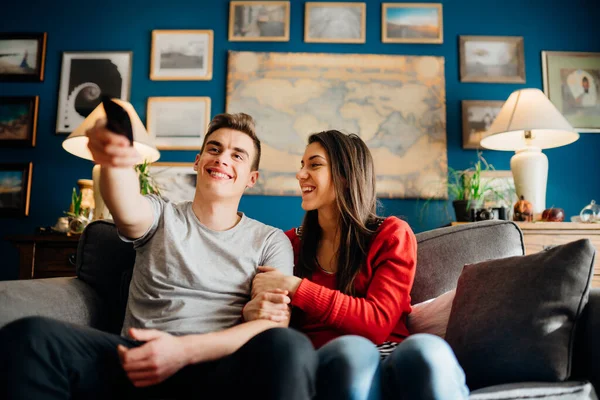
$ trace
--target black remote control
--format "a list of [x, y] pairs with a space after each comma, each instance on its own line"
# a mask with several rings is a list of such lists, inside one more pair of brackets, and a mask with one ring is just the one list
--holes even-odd
[[131, 122], [128, 114], [126, 110], [107, 96], [103, 96], [102, 99], [103, 106], [107, 116], [107, 123], [106, 128], [114, 133], [122, 135], [128, 138], [129, 142], [133, 147], [133, 134]]

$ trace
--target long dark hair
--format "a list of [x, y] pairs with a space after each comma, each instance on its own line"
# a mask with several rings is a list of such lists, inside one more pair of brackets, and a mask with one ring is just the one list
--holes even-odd
[[[317, 142], [323, 146], [328, 155], [339, 215], [340, 242], [337, 254], [337, 289], [346, 294], [354, 295], [354, 281], [366, 259], [370, 240], [375, 232], [367, 226], [377, 218], [376, 211], [377, 202], [376, 195], [374, 163], [369, 149], [360, 137], [354, 134], [346, 135], [334, 129], [310, 135], [308, 145]], [[318, 223], [318, 210], [312, 210], [307, 212], [304, 218], [302, 230], [301, 247], [296, 274], [300, 277], [310, 277], [319, 265], [317, 259], [317, 249], [322, 236], [322, 231]]]

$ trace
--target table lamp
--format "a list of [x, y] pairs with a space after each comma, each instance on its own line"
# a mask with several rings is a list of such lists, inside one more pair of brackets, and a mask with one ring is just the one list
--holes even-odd
[[[72, 154], [85, 159], [93, 160], [92, 155], [87, 146], [88, 142], [86, 131], [95, 125], [96, 120], [107, 117], [101, 102], [70, 135], [64, 140], [62, 145], [65, 150]], [[132, 127], [135, 148], [147, 162], [155, 162], [160, 158], [160, 154], [151, 138], [132, 105], [128, 102], [117, 99], [112, 99], [126, 110], [129, 116]], [[100, 165], [95, 165], [92, 173], [95, 208], [94, 213], [94, 220], [106, 218], [110, 218], [109, 212], [102, 198], [99, 187], [100, 179]]]
[[568, 145], [578, 140], [579, 135], [565, 118], [539, 89], [523, 89], [512, 92], [486, 134], [487, 136], [479, 142], [483, 148], [516, 152], [510, 162], [517, 196], [532, 203], [534, 215], [540, 214], [546, 207], [546, 191], [548, 172], [548, 157], [540, 150]]

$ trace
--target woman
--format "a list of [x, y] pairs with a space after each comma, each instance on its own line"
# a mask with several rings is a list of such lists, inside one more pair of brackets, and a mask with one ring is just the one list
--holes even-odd
[[311, 135], [297, 176], [302, 192], [302, 207], [306, 212], [302, 227], [286, 232], [293, 245], [295, 254], [296, 276], [285, 276], [270, 267], [260, 267], [261, 272], [253, 280], [253, 300], [244, 308], [244, 317], [248, 320], [259, 318], [278, 320], [285, 318], [289, 298], [293, 307], [292, 326], [306, 333], [318, 350], [319, 360], [317, 397], [327, 399], [375, 399], [382, 395], [386, 398], [427, 399], [467, 399], [468, 395], [464, 374], [449, 346], [437, 336], [421, 334], [408, 337], [407, 317], [411, 310], [410, 297], [416, 266], [416, 239], [408, 224], [396, 217], [380, 218], [376, 215], [375, 175], [372, 156], [365, 143], [357, 135], [348, 135], [332, 130]]

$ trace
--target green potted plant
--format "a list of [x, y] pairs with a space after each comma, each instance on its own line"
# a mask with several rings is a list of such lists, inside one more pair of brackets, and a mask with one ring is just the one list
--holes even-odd
[[494, 167], [486, 161], [479, 152], [477, 162], [470, 168], [463, 170], [456, 170], [449, 167], [449, 177], [446, 184], [450, 198], [453, 199], [453, 204], [457, 222], [467, 222], [471, 220], [471, 209], [476, 209], [482, 206], [486, 195], [492, 193], [499, 198], [503, 198], [503, 194], [495, 190], [492, 184], [493, 180], [483, 180], [481, 175], [485, 172], [494, 170]]
[[138, 174], [140, 186], [140, 192], [142, 195], [151, 194], [155, 194], [160, 195], [160, 191], [156, 183], [150, 174], [150, 164], [145, 159], [144, 162], [135, 166], [135, 169]]

